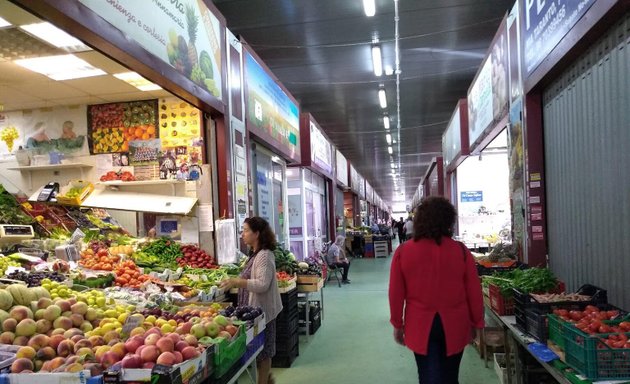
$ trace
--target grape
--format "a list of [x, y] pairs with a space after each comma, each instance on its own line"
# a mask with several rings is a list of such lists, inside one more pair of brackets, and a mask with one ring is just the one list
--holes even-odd
[[6, 257], [0, 257], [0, 275], [4, 275], [6, 270], [10, 266], [19, 267], [22, 265], [18, 262], [10, 259]]

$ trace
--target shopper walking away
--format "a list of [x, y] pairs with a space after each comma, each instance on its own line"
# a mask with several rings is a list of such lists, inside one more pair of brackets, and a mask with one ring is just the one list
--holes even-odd
[[402, 216], [400, 219], [397, 223], [396, 225], [397, 227], [399, 238], [399, 242], [401, 243], [405, 241], [404, 230], [404, 225], [405, 223]]
[[326, 257], [326, 261], [328, 265], [337, 268], [343, 268], [342, 277], [342, 284], [349, 284], [348, 274], [350, 266], [350, 261], [346, 258], [344, 249], [345, 241], [345, 237], [341, 235], [338, 235], [335, 240], [335, 241], [329, 248]]
[[380, 229], [377, 223], [374, 221], [371, 226], [370, 228], [373, 234], [378, 234], [380, 233]]
[[452, 239], [456, 210], [449, 201], [442, 197], [429, 197], [417, 208], [414, 220], [414, 239], [399, 245], [392, 260], [389, 287], [390, 321], [394, 328], [394, 340], [414, 351], [420, 384], [458, 384], [459, 367], [464, 348], [484, 325], [482, 292], [473, 257], [463, 244]]
[[409, 240], [409, 239], [413, 238], [414, 226], [414, 224], [410, 216], [405, 223], [404, 226], [403, 230], [405, 235], [405, 240]]
[[282, 309], [281, 297], [277, 285], [274, 251], [276, 247], [276, 238], [269, 224], [265, 219], [258, 217], [246, 218], [243, 226], [242, 239], [251, 250], [249, 258], [239, 278], [228, 279], [221, 282], [221, 288], [228, 290], [234, 287], [239, 287], [238, 305], [260, 306], [263, 310], [267, 321], [265, 343], [264, 348], [257, 359], [258, 384], [276, 383], [271, 372], [271, 360], [276, 352], [276, 318]]

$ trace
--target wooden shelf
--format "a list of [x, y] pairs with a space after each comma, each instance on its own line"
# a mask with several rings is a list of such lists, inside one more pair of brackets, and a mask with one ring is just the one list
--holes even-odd
[[113, 186], [134, 186], [157, 185], [167, 185], [180, 184], [185, 181], [179, 180], [153, 180], [131, 181], [126, 181], [114, 180], [116, 181], [97, 182], [96, 185]]

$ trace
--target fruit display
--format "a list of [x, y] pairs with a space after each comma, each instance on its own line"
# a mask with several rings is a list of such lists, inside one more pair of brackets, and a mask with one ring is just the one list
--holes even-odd
[[121, 259], [119, 254], [110, 254], [107, 248], [100, 248], [96, 253], [92, 247], [81, 252], [81, 258], [79, 262], [80, 265], [88, 269], [110, 271], [114, 270], [114, 267]]
[[136, 181], [136, 179], [134, 175], [127, 171], [120, 172], [110, 171], [103, 175], [98, 179], [102, 182], [113, 181]]
[[142, 284], [151, 278], [147, 275], [143, 274], [139, 267], [131, 260], [127, 260], [120, 263], [115, 266], [115, 275], [116, 273], [115, 285], [122, 287], [139, 288]]
[[177, 264], [182, 267], [187, 266], [194, 268], [211, 268], [216, 265], [214, 265], [214, 257], [210, 255], [204, 250], [194, 245], [182, 245], [181, 248], [182, 256], [177, 258], [176, 259]]
[[136, 140], [148, 140], [157, 138], [156, 121], [157, 100], [144, 101], [93, 105], [88, 106], [89, 134], [90, 149], [93, 154], [106, 153], [129, 152], [129, 142]]
[[18, 262], [7, 257], [1, 256], [0, 257], [0, 276], [4, 276], [6, 271], [8, 267], [12, 266], [13, 267], [21, 267], [21, 263]]
[[9, 279], [22, 281], [26, 283], [28, 287], [34, 287], [41, 286], [44, 280], [52, 281], [61, 282], [65, 281], [68, 277], [63, 274], [58, 272], [51, 272], [47, 271], [35, 272], [15, 271], [7, 275]]

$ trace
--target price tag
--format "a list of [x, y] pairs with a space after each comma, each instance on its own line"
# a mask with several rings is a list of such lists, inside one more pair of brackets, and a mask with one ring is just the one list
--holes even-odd
[[131, 316], [126, 319], [124, 326], [123, 324], [122, 333], [125, 334], [129, 334], [133, 329], [138, 327], [142, 325], [142, 318], [138, 316]]

